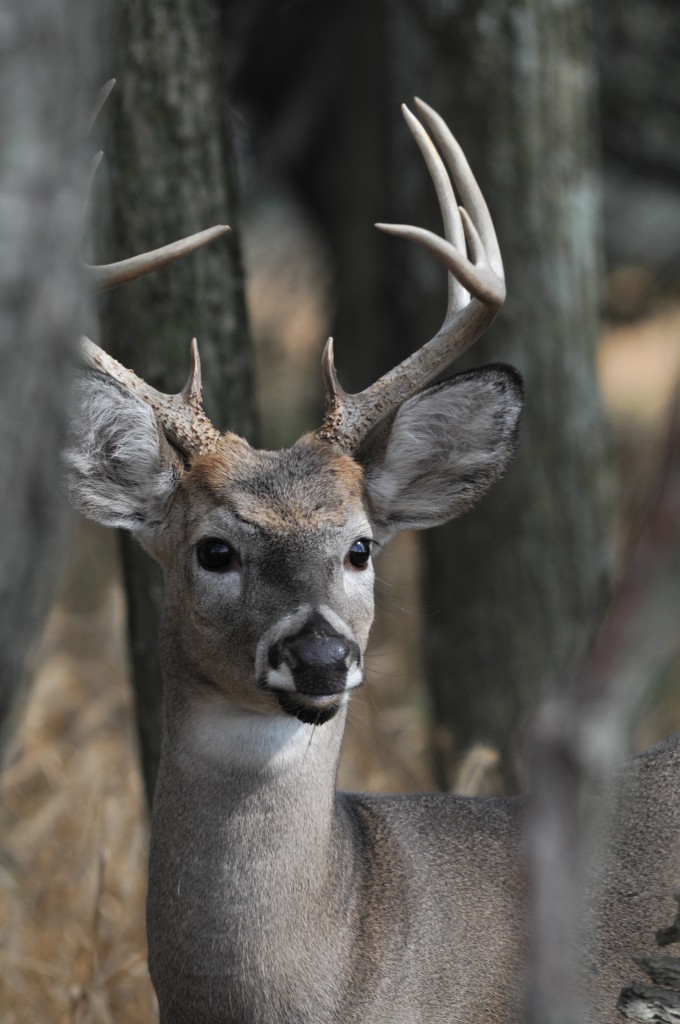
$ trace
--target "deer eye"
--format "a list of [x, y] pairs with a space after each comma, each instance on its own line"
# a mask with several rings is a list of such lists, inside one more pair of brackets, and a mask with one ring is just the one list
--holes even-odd
[[371, 540], [367, 538], [361, 538], [353, 544], [348, 553], [346, 560], [356, 569], [362, 569], [366, 568], [370, 559], [371, 549]]
[[231, 546], [222, 540], [212, 538], [200, 542], [197, 548], [197, 555], [200, 566], [210, 572], [227, 572], [237, 569], [240, 565], [240, 560], [237, 554]]

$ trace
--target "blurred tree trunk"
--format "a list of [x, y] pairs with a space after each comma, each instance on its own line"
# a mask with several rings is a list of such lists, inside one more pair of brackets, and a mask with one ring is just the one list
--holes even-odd
[[[666, 0], [648, 0], [644, 5], [631, 0], [620, 0], [616, 4], [598, 0], [595, 4], [600, 81], [600, 106], [605, 184], [605, 238], [609, 264], [627, 264], [652, 274], [663, 288], [676, 288], [680, 277], [680, 119], [680, 5]], [[625, 288], [611, 295], [614, 311], [630, 315], [640, 311], [636, 306], [650, 300], [650, 282], [639, 277], [638, 295]]]
[[601, 79], [600, 102], [603, 129], [602, 140], [605, 157], [676, 184], [680, 173], [680, 7], [668, 0], [648, 0], [643, 6], [631, 0], [621, 0], [614, 5], [598, 0], [595, 4], [599, 66]]
[[[125, 0], [115, 50], [119, 84], [109, 110], [112, 123], [107, 150], [111, 183], [111, 260], [143, 251], [217, 223], [231, 223], [232, 234], [180, 262], [111, 295], [105, 317], [107, 347], [153, 385], [169, 393], [181, 390], [189, 371], [189, 341], [198, 338], [202, 361], [205, 409], [217, 427], [253, 436], [255, 429], [254, 390], [238, 233], [235, 178], [218, 29], [218, 6], [210, 0], [156, 4], [148, 0]], [[146, 791], [151, 801], [159, 756], [161, 680], [157, 649], [162, 593], [161, 571], [129, 536], [121, 537], [129, 613], [129, 629], [138, 726]]]
[[390, 58], [386, 4], [381, 0], [369, 4], [356, 0], [329, 7], [302, 1], [294, 14], [272, 0], [264, 0], [252, 5], [233, 0], [227, 4], [227, 34], [234, 47], [232, 96], [246, 108], [251, 128], [249, 139], [257, 172], [291, 180], [303, 204], [312, 211], [326, 238], [334, 275], [336, 358], [340, 378], [347, 390], [361, 389], [386, 370], [391, 360], [408, 355], [408, 340], [399, 329], [392, 298], [398, 290], [393, 267], [399, 264], [399, 251], [386, 249], [384, 238], [371, 226], [376, 219], [388, 220], [393, 213], [391, 195], [395, 172], [390, 166], [390, 120], [394, 121], [394, 109], [389, 107]]
[[489, 0], [445, 6], [425, 0], [409, 0], [395, 26], [395, 46], [401, 77], [412, 85], [427, 68], [428, 98], [454, 128], [487, 197], [501, 243], [508, 283], [508, 302], [488, 335], [473, 351], [470, 361], [506, 360], [522, 371], [527, 391], [519, 454], [507, 477], [469, 517], [425, 536], [426, 565], [424, 587], [427, 611], [424, 650], [436, 721], [445, 724], [458, 753], [473, 741], [488, 741], [501, 751], [504, 773], [511, 789], [519, 783], [523, 730], [547, 684], [559, 684], [580, 659], [609, 595], [612, 575], [611, 476], [595, 359], [598, 334], [599, 236], [598, 173], [593, 118], [593, 68], [586, 1], [552, 6], [537, 0]]
[[94, 77], [95, 30], [107, 7], [104, 3], [85, 8], [68, 0], [7, 0], [0, 19], [0, 119], [3, 141], [0, 157], [0, 545], [0, 753], [10, 733], [8, 717], [25, 690], [31, 655], [44, 623], [59, 568], [64, 540], [65, 506], [60, 491], [60, 456], [65, 404], [72, 372], [71, 351], [77, 337], [81, 284], [79, 246], [89, 160], [80, 145], [87, 130], [87, 114], [102, 83]]

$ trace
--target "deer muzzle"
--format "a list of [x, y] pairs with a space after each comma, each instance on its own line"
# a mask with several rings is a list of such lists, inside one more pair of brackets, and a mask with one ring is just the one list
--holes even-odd
[[342, 619], [326, 607], [316, 608], [305, 606], [292, 615], [285, 618], [272, 629], [258, 651], [258, 661], [262, 663], [258, 675], [259, 685], [274, 693], [282, 710], [304, 721], [319, 724], [330, 719], [338, 710], [346, 693], [362, 683], [364, 678], [361, 651]]

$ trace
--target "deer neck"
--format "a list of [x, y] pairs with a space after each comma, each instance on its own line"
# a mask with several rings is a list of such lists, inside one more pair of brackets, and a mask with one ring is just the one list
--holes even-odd
[[199, 835], [203, 860], [208, 859], [216, 866], [229, 864], [231, 880], [258, 875], [252, 852], [266, 846], [271, 863], [266, 864], [266, 880], [258, 879], [258, 885], [285, 886], [287, 873], [295, 877], [297, 886], [305, 875], [318, 881], [329, 869], [329, 848], [334, 841], [336, 808], [335, 785], [346, 712], [345, 708], [323, 726], [309, 726], [289, 716], [264, 714], [235, 707], [227, 699], [209, 690], [201, 695], [193, 680], [178, 678], [166, 670], [165, 707], [161, 763], [154, 807], [154, 847], [165, 841], [165, 835], [172, 834], [175, 848], [180, 835], [188, 847], [194, 846]]
[[167, 798], [167, 780], [171, 779], [179, 794], [199, 794], [193, 813], [200, 816], [204, 809], [216, 832], [221, 830], [230, 816], [238, 819], [242, 826], [249, 816], [258, 817], [265, 810], [271, 822], [277, 824], [276, 832], [268, 837], [268, 841], [275, 843], [303, 826], [308, 843], [315, 835], [321, 842], [328, 836], [335, 805], [335, 785], [346, 712], [343, 708], [335, 718], [321, 726], [309, 726], [288, 715], [268, 715], [236, 707], [226, 698], [211, 692], [196, 697], [196, 689], [169, 678], [166, 688], [161, 776], [165, 781], [159, 795]]
[[[176, 991], [177, 1006], [188, 1006], [203, 998], [205, 976], [224, 979], [226, 963], [235, 976], [253, 978], [266, 963], [270, 973], [257, 984], [275, 1001], [305, 961], [323, 947], [335, 930], [323, 925], [329, 914], [335, 919], [338, 882], [352, 867], [354, 856], [339, 822], [335, 796], [335, 781], [345, 716], [344, 710], [323, 726], [311, 727], [287, 717], [237, 711], [219, 697], [195, 698], [195, 689], [174, 678], [167, 679], [162, 757], [154, 803], [147, 912], [150, 965], [157, 992]], [[172, 974], [181, 960], [181, 986]], [[240, 982], [234, 982], [235, 1000], [240, 999]]]

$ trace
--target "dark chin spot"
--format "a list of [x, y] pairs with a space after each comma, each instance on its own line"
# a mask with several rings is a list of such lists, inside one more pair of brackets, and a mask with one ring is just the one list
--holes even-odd
[[278, 691], [276, 695], [279, 705], [283, 711], [306, 724], [321, 725], [331, 720], [339, 710], [339, 703], [332, 704], [322, 707], [311, 706], [293, 692], [283, 691]]

